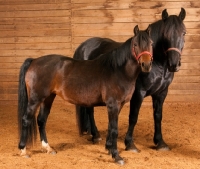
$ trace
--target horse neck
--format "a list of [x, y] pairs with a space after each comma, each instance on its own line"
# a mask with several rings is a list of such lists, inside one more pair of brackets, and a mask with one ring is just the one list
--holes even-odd
[[125, 65], [128, 60], [134, 60], [134, 58], [136, 62], [136, 59], [132, 56], [131, 51], [131, 38], [130, 38], [119, 47], [104, 55], [109, 55], [106, 57], [110, 57], [110, 58], [112, 61], [114, 65], [112, 66], [116, 67], [119, 67]]
[[[129, 39], [120, 46], [116, 51], [118, 54], [119, 52], [119, 57], [120, 59], [120, 55], [125, 55], [126, 61], [124, 63], [124, 69], [127, 79], [130, 79], [132, 81], [136, 80], [136, 79], [139, 74], [141, 70], [140, 66], [139, 66], [138, 62], [134, 56], [132, 55], [131, 48], [131, 44], [132, 38]], [[120, 53], [121, 52], [123, 53]]]
[[124, 68], [127, 79], [130, 79], [131, 81], [135, 81], [141, 71], [141, 69], [138, 63], [138, 62], [133, 59], [129, 59], [126, 63], [125, 67]]
[[130, 38], [123, 43], [117, 42], [118, 46], [119, 44], [118, 48], [117, 48], [112, 51], [117, 51], [115, 52], [130, 54], [131, 56], [131, 42], [132, 38]]
[[102, 57], [96, 58], [102, 63], [104, 67], [108, 67], [110, 70], [110, 68], [114, 70], [123, 72], [123, 76], [129, 81], [135, 80], [135, 79], [138, 75], [140, 71], [140, 68], [137, 61], [133, 55], [132, 57], [131, 50], [131, 38], [130, 38], [119, 47], [101, 56]]

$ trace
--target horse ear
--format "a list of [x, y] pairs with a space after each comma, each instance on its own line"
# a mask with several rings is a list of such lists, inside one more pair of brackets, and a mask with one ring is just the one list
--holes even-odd
[[168, 17], [167, 9], [164, 9], [162, 12], [162, 20], [165, 21]]
[[137, 35], [139, 31], [139, 28], [137, 24], [134, 28], [134, 34]]
[[179, 18], [183, 21], [185, 19], [186, 13], [185, 9], [183, 8], [181, 8], [181, 13], [180, 11]]
[[148, 27], [146, 30], [146, 31], [150, 36], [151, 27], [150, 23]]

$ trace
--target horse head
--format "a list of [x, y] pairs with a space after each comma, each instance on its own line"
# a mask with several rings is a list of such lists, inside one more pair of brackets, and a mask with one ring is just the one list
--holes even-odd
[[131, 44], [132, 50], [132, 54], [136, 59], [141, 67], [142, 72], [150, 72], [152, 65], [153, 58], [152, 55], [152, 41], [150, 37], [150, 27], [149, 27], [145, 30], [144, 31], [140, 31], [138, 26], [137, 24], [134, 28], [134, 37], [132, 39], [132, 46]]
[[162, 15], [163, 24], [162, 31], [163, 41], [163, 45], [162, 43], [165, 53], [165, 54], [167, 57], [167, 62], [168, 70], [171, 72], [175, 72], [179, 71], [181, 64], [181, 56], [184, 45], [185, 40], [184, 38], [186, 33], [186, 29], [184, 24], [183, 21], [185, 19], [186, 13], [184, 8], [181, 8], [181, 11], [179, 15], [178, 16], [174, 15], [168, 16], [167, 9], [163, 10]]

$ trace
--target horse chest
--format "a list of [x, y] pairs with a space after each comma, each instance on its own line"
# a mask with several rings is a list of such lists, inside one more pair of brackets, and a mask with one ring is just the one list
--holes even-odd
[[168, 78], [162, 77], [160, 81], [160, 85], [159, 89], [161, 89], [161, 90], [166, 88], [171, 84], [172, 80], [172, 78]]
[[148, 78], [145, 79], [144, 76], [141, 82], [140, 80], [140, 84], [143, 84], [143, 89], [147, 90], [146, 91], [146, 96], [148, 96], [164, 90], [166, 90], [171, 83], [172, 82], [174, 73], [168, 72], [169, 71], [163, 72], [155, 71], [150, 74], [149, 74]]

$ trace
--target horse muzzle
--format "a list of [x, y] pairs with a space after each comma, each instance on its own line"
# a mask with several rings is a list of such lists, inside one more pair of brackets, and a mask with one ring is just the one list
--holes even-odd
[[178, 64], [170, 64], [169, 62], [168, 67], [169, 72], [178, 72], [180, 69], [181, 63], [179, 60]]
[[151, 54], [150, 56], [147, 52], [147, 54], [143, 54], [139, 59], [138, 61], [140, 65], [142, 73], [143, 72], [150, 72], [152, 67], [152, 63], [153, 59]]
[[165, 52], [168, 58], [168, 64], [167, 62], [168, 70], [171, 72], [178, 72], [180, 70], [181, 62], [181, 51], [177, 48], [170, 48]]

